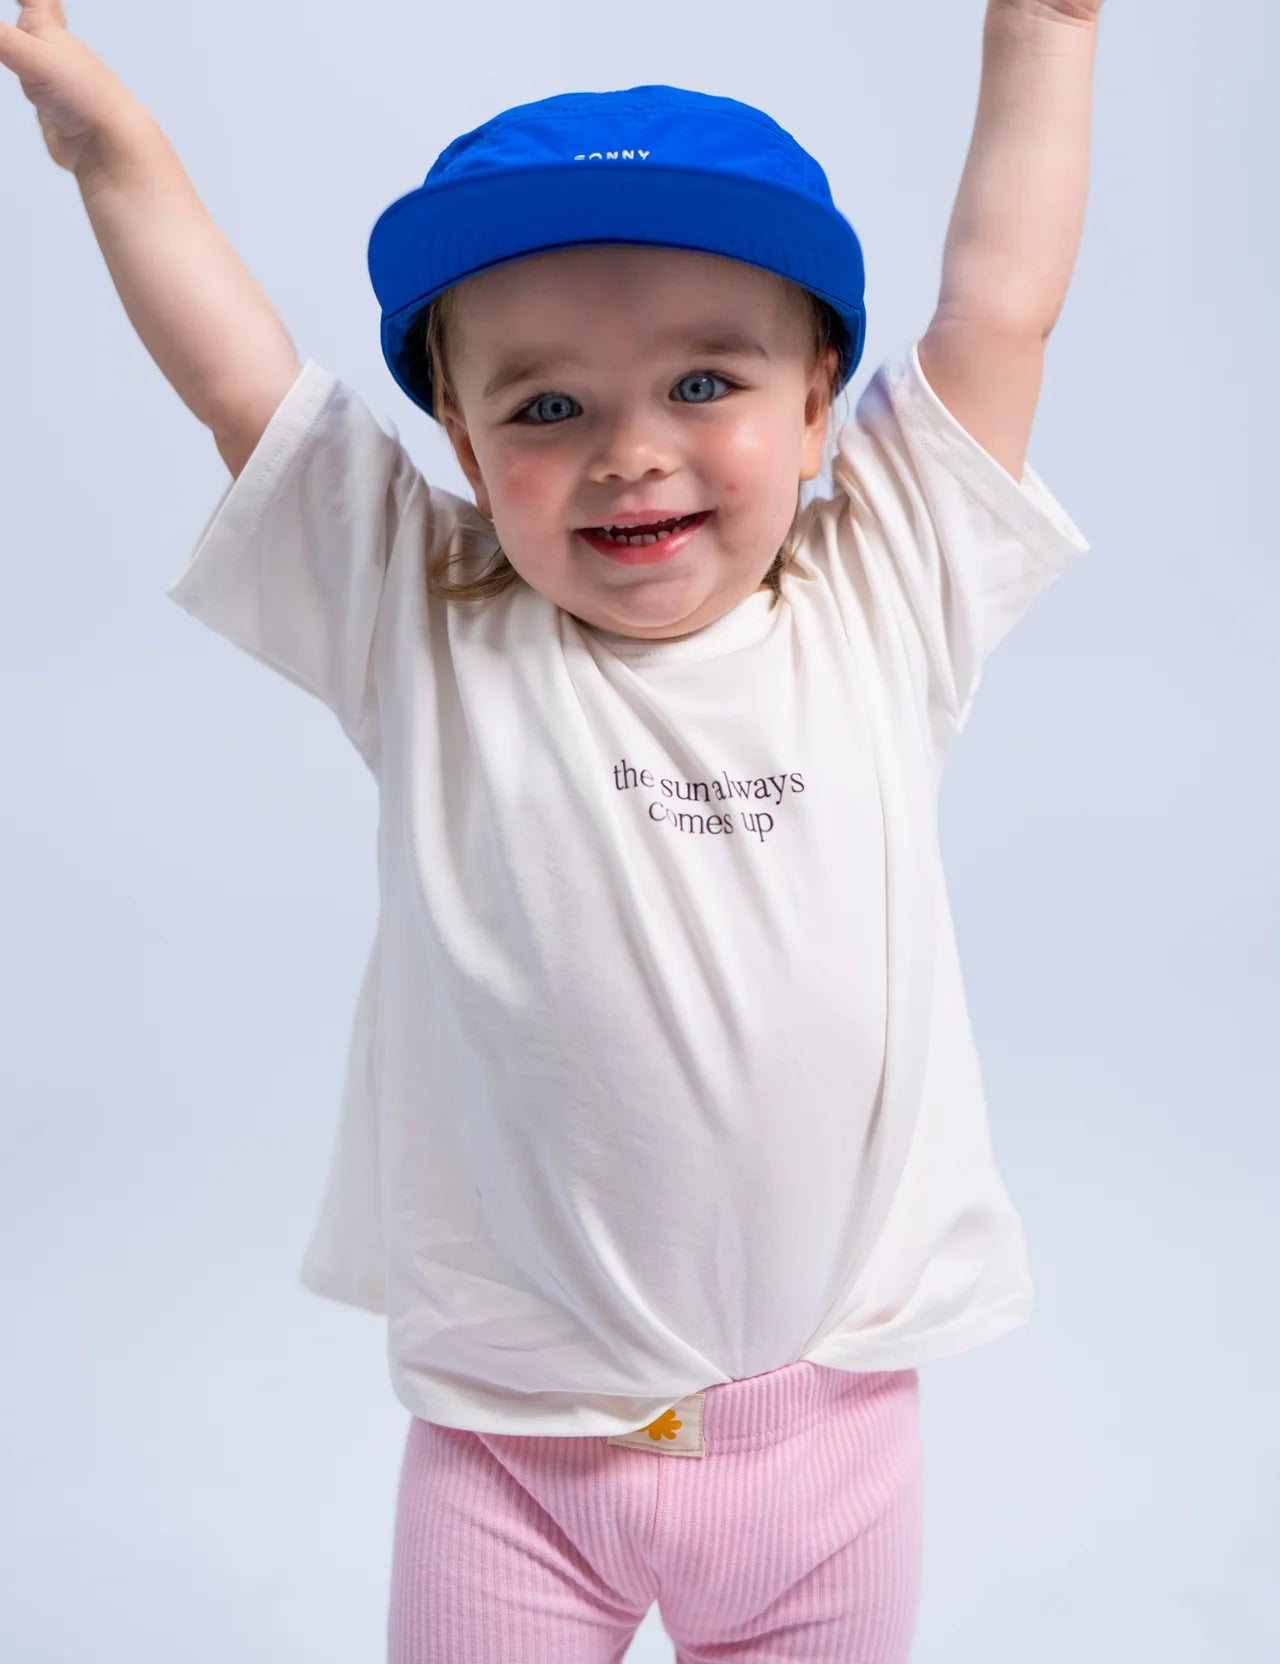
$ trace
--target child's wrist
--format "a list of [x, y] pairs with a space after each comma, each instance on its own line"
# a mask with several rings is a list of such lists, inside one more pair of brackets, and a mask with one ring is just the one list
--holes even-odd
[[88, 136], [73, 171], [82, 190], [124, 180], [152, 168], [159, 159], [172, 151], [163, 132], [145, 108], [123, 90], [118, 107]]

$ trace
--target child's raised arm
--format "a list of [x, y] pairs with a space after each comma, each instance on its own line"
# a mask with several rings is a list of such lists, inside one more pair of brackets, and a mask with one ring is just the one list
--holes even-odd
[[1042, 379], [1045, 349], [1067, 295], [1084, 228], [1090, 159], [1092, 87], [1102, 0], [989, 0], [984, 30], [983, 73], [973, 138], [948, 232], [939, 307], [920, 345], [920, 363], [933, 390], [962, 425], [1016, 479], [1021, 479]]
[[21, 0], [18, 27], [0, 23], [0, 63], [15, 73], [36, 112], [53, 162], [75, 175], [90, 222], [127, 315], [156, 364], [193, 414], [213, 432], [221, 456], [236, 475], [303, 366], [281, 319], [202, 204], [165, 134], [104, 63], [68, 31], [62, 0]]

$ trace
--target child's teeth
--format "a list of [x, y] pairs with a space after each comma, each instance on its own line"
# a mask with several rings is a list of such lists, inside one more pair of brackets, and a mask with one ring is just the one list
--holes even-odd
[[679, 521], [657, 533], [618, 535], [612, 533], [605, 529], [600, 533], [611, 541], [638, 546], [652, 544], [670, 536], [682, 526], [683, 522]]

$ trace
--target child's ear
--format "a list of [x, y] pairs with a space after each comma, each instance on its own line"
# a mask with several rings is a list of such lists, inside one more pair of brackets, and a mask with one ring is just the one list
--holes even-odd
[[805, 428], [803, 440], [800, 479], [804, 481], [815, 479], [822, 470], [830, 413], [833, 401], [834, 378], [839, 364], [839, 351], [830, 347], [815, 368], [807, 393], [805, 411]]
[[443, 401], [438, 410], [439, 418], [445, 429], [456, 457], [476, 497], [477, 506], [486, 517], [490, 517], [490, 510], [483, 478], [465, 421], [457, 407]]

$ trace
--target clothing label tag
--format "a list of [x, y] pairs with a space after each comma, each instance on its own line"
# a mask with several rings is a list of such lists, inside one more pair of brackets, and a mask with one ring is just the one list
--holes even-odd
[[627, 1434], [607, 1437], [607, 1443], [648, 1450], [667, 1455], [700, 1457], [705, 1454], [703, 1440], [703, 1414], [706, 1394], [705, 1389], [685, 1397], [646, 1427]]

